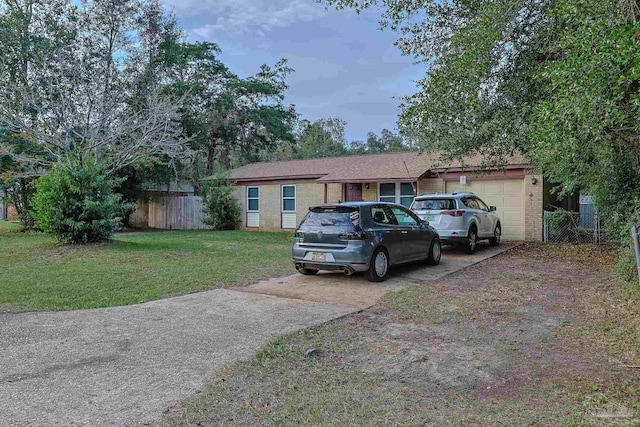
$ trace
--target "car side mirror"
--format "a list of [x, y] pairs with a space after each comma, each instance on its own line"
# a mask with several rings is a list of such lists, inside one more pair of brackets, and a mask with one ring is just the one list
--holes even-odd
[[496, 211], [497, 210], [496, 206], [490, 206], [489, 210], [492, 212]]
[[426, 220], [420, 219], [419, 225], [423, 228], [426, 228], [429, 224], [430, 223]]

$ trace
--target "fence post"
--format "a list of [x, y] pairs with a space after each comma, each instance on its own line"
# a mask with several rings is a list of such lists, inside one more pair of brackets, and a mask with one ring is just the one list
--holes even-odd
[[638, 239], [638, 229], [636, 225], [633, 225], [631, 229], [632, 238], [634, 245], [638, 277], [640, 281], [640, 243]]

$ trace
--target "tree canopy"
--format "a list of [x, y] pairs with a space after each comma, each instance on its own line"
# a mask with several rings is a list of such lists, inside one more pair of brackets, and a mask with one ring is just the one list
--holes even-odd
[[263, 65], [254, 76], [240, 77], [232, 73], [218, 58], [220, 50], [214, 42], [187, 42], [174, 17], [165, 11], [158, 0], [84, 0], [80, 2], [69, 0], [12, 0], [0, 2], [0, 124], [2, 171], [12, 176], [38, 176], [56, 163], [67, 159], [78, 160], [92, 158], [106, 174], [168, 164], [193, 180], [211, 172], [216, 161], [228, 167], [263, 150], [272, 148], [281, 140], [293, 141], [292, 128], [297, 117], [293, 107], [284, 103], [285, 79], [291, 70], [283, 59], [272, 66]]
[[485, 166], [501, 166], [511, 154], [522, 154], [559, 187], [558, 191], [572, 193], [579, 191], [594, 195], [601, 211], [607, 217], [619, 220], [613, 229], [628, 234], [623, 224], [638, 218], [640, 210], [640, 49], [640, 3], [636, 0], [428, 0], [421, 2], [410, 0], [324, 0], [327, 4], [359, 10], [376, 6], [382, 11], [381, 26], [401, 33], [396, 45], [406, 54], [425, 64], [425, 77], [418, 82], [416, 93], [404, 100], [399, 125], [402, 133], [425, 150], [442, 152], [445, 161], [479, 153], [485, 156]]

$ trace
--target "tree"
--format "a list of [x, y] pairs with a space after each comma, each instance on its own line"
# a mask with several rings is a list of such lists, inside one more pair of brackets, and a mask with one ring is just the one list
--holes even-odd
[[[62, 0], [43, 1], [39, 0], [10, 0], [0, 7], [0, 88], [12, 88], [0, 92], [3, 103], [11, 110], [22, 115], [31, 123], [35, 123], [37, 119], [37, 111], [22, 108], [21, 98], [17, 94], [28, 91], [35, 99], [42, 95], [41, 84], [46, 74], [46, 64], [58, 48], [66, 44], [75, 37], [74, 22], [76, 18], [76, 10], [68, 1]], [[4, 126], [0, 123], [0, 178], [7, 191], [11, 203], [16, 209], [25, 230], [35, 225], [30, 214], [31, 199], [35, 186], [29, 172], [9, 154], [13, 153], [22, 156], [45, 157], [46, 153], [27, 136]]]
[[536, 74], [536, 83], [545, 89], [542, 98], [533, 111], [530, 127], [533, 144], [530, 151], [532, 159], [552, 181], [562, 183], [562, 191], [571, 193], [579, 191], [593, 195], [600, 211], [607, 220], [608, 229], [625, 242], [629, 240], [629, 223], [637, 223], [640, 218], [640, 70], [640, 24], [637, 13], [638, 2], [608, 3], [582, 0], [577, 2], [559, 2], [552, 12], [564, 29], [550, 45], [548, 50], [562, 53], [562, 59], [546, 62], [544, 67]]
[[504, 0], [476, 1], [460, 0], [415, 2], [411, 0], [327, 0], [328, 4], [361, 9], [378, 5], [382, 11], [382, 27], [400, 31], [401, 36], [397, 43], [403, 54], [415, 57], [426, 65], [428, 72], [418, 83], [417, 93], [405, 99], [399, 125], [401, 131], [405, 137], [418, 143], [422, 149], [441, 152], [444, 160], [461, 159], [470, 154], [484, 154], [487, 166], [504, 165], [508, 156], [517, 153], [525, 154], [529, 151], [531, 140], [527, 132], [528, 118], [539, 96], [539, 87], [533, 84], [533, 74], [546, 58], [541, 52], [554, 29], [555, 21], [549, 20], [548, 11], [552, 2], [544, 0]]
[[57, 164], [38, 180], [36, 193], [34, 199], [34, 216], [38, 225], [42, 230], [55, 234], [58, 241], [66, 243], [86, 243], [99, 242], [111, 238], [120, 221], [118, 216], [122, 213], [122, 206], [120, 202], [120, 196], [111, 192], [117, 184], [117, 180], [106, 178], [104, 173], [96, 166], [95, 162], [74, 163], [70, 161], [65, 161]]
[[280, 60], [272, 68], [264, 64], [255, 76], [244, 79], [233, 76], [226, 83], [222, 92], [215, 101], [210, 113], [211, 127], [207, 152], [206, 169], [208, 173], [213, 171], [215, 163], [219, 162], [222, 167], [229, 168], [235, 157], [237, 163], [255, 160], [262, 150], [275, 148], [279, 141], [293, 141], [292, 128], [297, 117], [294, 107], [284, 105], [284, 92], [287, 87], [285, 79], [293, 70], [287, 66], [286, 60]]
[[401, 136], [394, 133], [387, 129], [383, 129], [379, 138], [375, 133], [369, 132], [367, 136], [366, 152], [372, 154], [390, 152], [398, 152], [409, 151], [411, 149]]
[[208, 42], [186, 42], [179, 31], [174, 17], [163, 14], [161, 5], [155, 0], [146, 5], [141, 19], [144, 49], [138, 55], [149, 59], [140, 62], [147, 64], [145, 70], [137, 72], [136, 91], [143, 101], [148, 88], [161, 82], [164, 92], [184, 99], [180, 106], [180, 122], [182, 134], [188, 138], [189, 162], [183, 169], [182, 173], [195, 183], [204, 175], [212, 175], [217, 162], [227, 167], [260, 159], [293, 142], [292, 127], [297, 117], [293, 106], [284, 105], [285, 78], [292, 71], [283, 59], [271, 67], [263, 65], [257, 75], [243, 79], [234, 74], [218, 59], [221, 50], [216, 44]]
[[[96, 0], [83, 2], [78, 12], [79, 27], [73, 42], [56, 49], [43, 67], [45, 72], [38, 93], [27, 87], [1, 87], [0, 98], [16, 100], [12, 105], [5, 101], [0, 104], [0, 124], [11, 131], [22, 135], [44, 152], [45, 156], [31, 156], [10, 150], [6, 153], [23, 168], [35, 176], [57, 162], [69, 159], [83, 161], [90, 156], [98, 163], [103, 164], [105, 173], [111, 174], [122, 168], [162, 156], [177, 157], [181, 150], [180, 132], [177, 123], [179, 117], [177, 105], [159, 91], [148, 93], [146, 109], [131, 109], [127, 103], [125, 64], [131, 41], [128, 34], [133, 30], [133, 20], [129, 16], [136, 13], [137, 4], [130, 0]], [[26, 116], [25, 111], [33, 112]]]
[[299, 135], [297, 139], [297, 149], [299, 157], [304, 159], [315, 158], [342, 156], [349, 154], [344, 136], [345, 122], [339, 119], [330, 118], [328, 119], [321, 119], [311, 123], [306, 120], [301, 121], [299, 125]]
[[201, 192], [203, 200], [205, 218], [204, 222], [215, 230], [230, 230], [238, 228], [241, 221], [241, 211], [237, 201], [233, 197], [233, 193], [235, 186], [228, 181], [224, 173], [220, 170], [218, 170], [214, 179], [210, 179], [202, 183], [201, 188]]

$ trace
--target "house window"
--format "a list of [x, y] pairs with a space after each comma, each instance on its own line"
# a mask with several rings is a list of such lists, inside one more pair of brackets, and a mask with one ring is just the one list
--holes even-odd
[[247, 187], [247, 212], [259, 212], [259, 187]]
[[414, 188], [412, 183], [379, 183], [379, 202], [388, 202], [401, 204], [409, 208], [414, 198]]
[[408, 208], [410, 207], [414, 199], [414, 188], [412, 183], [400, 183], [400, 192], [399, 203], [404, 206]]
[[383, 202], [387, 202], [396, 203], [396, 183], [381, 183], [380, 186], [379, 197], [379, 201]]
[[282, 212], [296, 212], [296, 185], [282, 185]]

